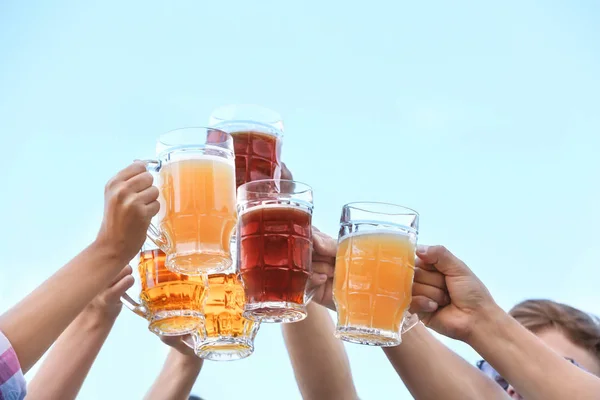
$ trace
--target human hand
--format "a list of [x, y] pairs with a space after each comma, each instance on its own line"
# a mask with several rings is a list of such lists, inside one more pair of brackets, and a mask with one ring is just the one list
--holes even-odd
[[467, 341], [472, 329], [477, 322], [483, 318], [488, 311], [494, 308], [495, 303], [491, 295], [485, 286], [470, 269], [467, 265], [442, 246], [418, 246], [417, 255], [411, 312], [417, 312], [422, 322], [439, 333], [458, 340]]
[[134, 279], [132, 276], [132, 269], [128, 264], [118, 275], [109, 286], [92, 300], [86, 309], [87, 310], [98, 315], [102, 318], [116, 318], [121, 311], [122, 305], [120, 298], [128, 289], [132, 287], [134, 283]]
[[308, 290], [314, 292], [312, 299], [315, 302], [335, 311], [335, 307], [332, 290], [337, 248], [337, 242], [329, 236], [319, 231], [316, 227], [312, 227], [313, 242], [312, 263], [312, 273], [309, 279]]
[[143, 162], [137, 161], [121, 171], [106, 184], [105, 191], [105, 207], [103, 221], [96, 242], [107, 249], [114, 256], [124, 264], [130, 261], [140, 249], [146, 238], [146, 233], [152, 217], [158, 212], [160, 207], [158, 202], [159, 190], [153, 185], [153, 177], [147, 170]]

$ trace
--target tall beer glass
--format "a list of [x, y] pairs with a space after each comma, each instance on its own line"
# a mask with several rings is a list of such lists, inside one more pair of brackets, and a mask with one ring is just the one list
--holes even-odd
[[395, 346], [401, 343], [401, 332], [411, 300], [412, 286], [414, 274], [415, 250], [418, 232], [418, 213], [413, 210], [392, 204], [363, 202], [344, 205], [341, 217], [334, 281], [333, 293], [338, 317], [335, 336], [345, 341], [368, 345], [383, 346]]
[[230, 133], [233, 137], [235, 151], [236, 179], [236, 188], [247, 182], [264, 179], [279, 179], [281, 175], [281, 152], [283, 137], [283, 123], [281, 117], [276, 112], [257, 105], [227, 105], [214, 110], [209, 119], [209, 125]]
[[243, 317], [245, 299], [241, 282], [235, 272], [236, 268], [232, 267], [226, 271], [220, 273], [208, 275], [208, 296], [204, 306], [205, 322], [193, 333], [194, 349], [196, 354], [202, 358], [217, 361], [231, 361], [246, 358], [254, 352], [254, 339], [259, 329], [260, 323]]
[[157, 225], [151, 224], [148, 235], [167, 255], [165, 264], [170, 271], [192, 275], [221, 271], [231, 266], [230, 244], [237, 217], [235, 206], [235, 182], [233, 141], [230, 135], [222, 131], [201, 127], [174, 130], [161, 136], [157, 145], [158, 159], [146, 161], [148, 169], [155, 173], [155, 184], [159, 189], [160, 210], [157, 216]]
[[165, 266], [166, 254], [152, 243], [148, 241], [142, 248], [139, 254], [132, 263], [134, 270], [133, 274], [135, 281], [134, 287], [121, 297], [121, 301], [132, 311], [148, 320], [149, 324], [149, 330], [157, 334], [168, 336], [176, 336], [194, 332], [204, 321], [203, 309], [206, 292], [206, 278], [202, 276], [187, 276], [171, 272]]
[[306, 291], [311, 269], [312, 238], [311, 225], [313, 202], [312, 190], [308, 185], [288, 180], [260, 180], [247, 183], [238, 188], [238, 211], [237, 240], [238, 268], [244, 287], [246, 302], [244, 316], [264, 322], [294, 322], [306, 317], [306, 304], [310, 296]]

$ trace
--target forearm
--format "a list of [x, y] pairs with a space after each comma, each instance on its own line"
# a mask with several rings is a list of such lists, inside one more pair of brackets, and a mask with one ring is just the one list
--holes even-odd
[[466, 341], [487, 360], [524, 398], [532, 400], [541, 399], [547, 400], [572, 398], [577, 399], [597, 399], [600, 394], [600, 379], [588, 373], [568, 362], [548, 347], [532, 333], [494, 304], [484, 315], [484, 320], [476, 324], [474, 330]]
[[118, 312], [106, 313], [99, 309], [95, 309], [88, 306], [69, 326], [60, 336], [35, 376], [28, 386], [28, 399], [59, 400], [75, 399], [91, 367], [110, 332], [118, 315]]
[[305, 320], [291, 324], [283, 324], [282, 329], [284, 338], [298, 385], [304, 399], [319, 399], [328, 398], [344, 400], [349, 399], [358, 399], [352, 378], [349, 361], [342, 342], [334, 337], [333, 333], [335, 328], [333, 322], [326, 309], [311, 302], [308, 306], [308, 315]]
[[400, 346], [383, 348], [384, 352], [400, 377], [415, 399], [421, 400], [438, 399], [452, 400], [485, 399], [508, 399], [507, 394], [493, 381], [441, 343], [422, 324], [418, 324], [403, 335], [403, 342]]
[[161, 400], [165, 399], [174, 400], [187, 400], [189, 396], [203, 364], [203, 360], [195, 356], [184, 355], [175, 350], [171, 350], [159, 375], [150, 389], [144, 398], [146, 400]]
[[102, 246], [94, 244], [88, 247], [15, 306], [0, 317], [0, 329], [10, 341], [18, 357], [23, 372], [27, 372], [67, 327], [96, 295], [109, 284], [123, 266], [123, 261]]

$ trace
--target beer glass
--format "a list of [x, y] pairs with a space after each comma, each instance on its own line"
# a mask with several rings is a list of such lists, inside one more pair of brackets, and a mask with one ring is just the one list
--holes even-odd
[[247, 183], [238, 188], [238, 215], [237, 236], [238, 270], [244, 287], [246, 302], [244, 315], [248, 318], [268, 322], [293, 322], [306, 318], [306, 304], [312, 295], [306, 291], [311, 271], [312, 239], [311, 225], [313, 202], [312, 190], [308, 185], [288, 180], [260, 180]]
[[187, 276], [171, 272], [165, 266], [165, 253], [148, 240], [132, 263], [134, 271], [135, 285], [129, 292], [135, 291], [137, 295], [124, 294], [120, 300], [131, 310], [149, 321], [149, 330], [157, 334], [168, 336], [176, 336], [194, 332], [204, 321], [203, 307], [206, 291], [206, 278], [202, 276]]
[[276, 112], [257, 105], [227, 105], [214, 110], [209, 119], [209, 125], [232, 134], [235, 149], [236, 181], [236, 187], [251, 181], [265, 179], [279, 179], [281, 175], [281, 151], [283, 136], [283, 123], [281, 117]]
[[414, 275], [415, 251], [418, 232], [418, 213], [413, 210], [393, 204], [364, 202], [347, 204], [343, 208], [341, 218], [335, 269], [333, 293], [337, 311], [336, 337], [349, 342], [379, 346], [395, 346], [401, 343], [401, 331], [405, 323], [412, 323], [406, 314], [412, 298], [412, 287]]
[[253, 321], [243, 317], [244, 303], [244, 292], [238, 276], [235, 272], [235, 268], [231, 267], [228, 271], [208, 275], [208, 293], [206, 302], [204, 306], [205, 322], [192, 334], [195, 353], [202, 358], [217, 361], [231, 361], [246, 358], [254, 352], [254, 339], [259, 329], [260, 322]]
[[157, 223], [149, 226], [148, 237], [158, 245], [167, 255], [165, 264], [170, 271], [192, 275], [198, 275], [209, 272], [216, 272], [226, 269], [232, 265], [230, 245], [237, 217], [235, 206], [235, 179], [233, 141], [230, 135], [220, 130], [200, 127], [179, 129], [167, 133], [161, 136], [157, 145], [158, 160], [146, 160], [147, 167], [155, 176], [155, 184], [159, 189], [160, 210], [156, 219]]

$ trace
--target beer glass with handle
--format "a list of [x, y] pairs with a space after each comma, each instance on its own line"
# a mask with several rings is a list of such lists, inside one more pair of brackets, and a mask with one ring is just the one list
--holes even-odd
[[311, 227], [313, 206], [313, 190], [306, 184], [289, 180], [268, 179], [245, 183], [238, 188], [237, 204], [239, 216], [237, 228], [237, 237], [238, 269], [244, 288], [246, 300], [244, 315], [248, 318], [268, 322], [292, 322], [306, 318], [306, 305], [314, 293], [307, 293], [308, 280], [311, 273], [312, 237]]
[[157, 146], [157, 160], [145, 160], [147, 167], [155, 176], [155, 184], [159, 190], [160, 210], [156, 219], [157, 223], [150, 225], [147, 236], [166, 253], [165, 267], [174, 272], [193, 275], [225, 270], [232, 265], [230, 245], [237, 217], [235, 206], [235, 182], [233, 141], [230, 135], [217, 129], [199, 127], [178, 129], [164, 134], [159, 138]]
[[149, 330], [157, 334], [168, 336], [176, 336], [194, 332], [204, 321], [203, 307], [206, 294], [206, 278], [202, 276], [187, 276], [172, 272], [165, 267], [166, 254], [154, 244], [148, 240], [144, 245], [136, 258], [132, 261], [135, 283], [132, 289], [121, 297], [122, 303], [135, 313], [148, 320], [149, 324]]
[[401, 344], [401, 332], [405, 324], [415, 325], [407, 313], [411, 300], [419, 217], [416, 211], [392, 204], [369, 202], [347, 203], [343, 208], [341, 218], [335, 269], [333, 294], [337, 312], [336, 337], [349, 342], [379, 346], [395, 346]]
[[220, 273], [207, 275], [208, 293], [204, 308], [205, 322], [192, 335], [193, 343], [185, 342], [189, 346], [194, 348], [196, 355], [204, 359], [216, 361], [230, 361], [242, 359], [251, 355], [254, 350], [254, 340], [260, 326], [260, 322], [247, 319], [243, 315], [245, 301], [243, 287], [233, 266], [226, 271]]
[[210, 116], [209, 125], [232, 134], [235, 151], [236, 179], [236, 187], [251, 181], [265, 179], [279, 179], [281, 175], [281, 153], [284, 129], [281, 115], [267, 108], [256, 105], [228, 105], [215, 109]]

